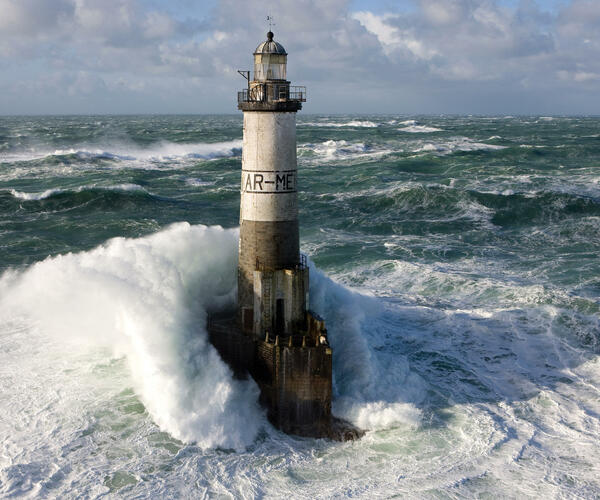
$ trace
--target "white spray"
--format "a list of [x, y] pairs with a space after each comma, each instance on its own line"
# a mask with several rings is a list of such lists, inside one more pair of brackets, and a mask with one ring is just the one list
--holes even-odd
[[[156, 424], [177, 439], [204, 447], [222, 447], [242, 449], [252, 443], [260, 427], [267, 423], [258, 404], [258, 388], [253, 381], [237, 381], [206, 339], [206, 311], [233, 305], [235, 300], [238, 231], [179, 223], [152, 235], [138, 239], [116, 238], [91, 251], [50, 257], [20, 272], [10, 271], [0, 278], [0, 318], [3, 323], [23, 323], [70, 346], [82, 348], [109, 348], [115, 356], [125, 358], [130, 369], [135, 390]], [[410, 373], [406, 360], [401, 356], [385, 359], [375, 355], [371, 343], [378, 334], [362, 327], [365, 317], [377, 315], [381, 307], [377, 299], [353, 292], [328, 278], [311, 264], [311, 306], [326, 319], [334, 352], [334, 414], [344, 417], [367, 430], [419, 423], [420, 413], [413, 405], [423, 392], [421, 379]]]
[[73, 345], [111, 347], [115, 356], [125, 356], [130, 367], [136, 391], [155, 422], [174, 437], [186, 442], [194, 442], [203, 447], [219, 446], [241, 448], [251, 443], [264, 420], [257, 404], [258, 389], [253, 382], [240, 382], [233, 379], [230, 371], [207, 341], [205, 332], [206, 310], [232, 302], [235, 290], [237, 231], [179, 223], [148, 237], [136, 239], [116, 238], [91, 251], [53, 257], [37, 263], [21, 273], [7, 273], [0, 281], [0, 317], [5, 321], [24, 318], [40, 330]]

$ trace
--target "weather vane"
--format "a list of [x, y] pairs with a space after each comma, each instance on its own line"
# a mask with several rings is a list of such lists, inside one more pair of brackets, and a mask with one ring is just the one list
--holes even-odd
[[269, 14], [266, 18], [269, 23], [269, 31], [272, 31], [272, 27], [276, 25], [275, 24], [273, 21], [273, 16]]

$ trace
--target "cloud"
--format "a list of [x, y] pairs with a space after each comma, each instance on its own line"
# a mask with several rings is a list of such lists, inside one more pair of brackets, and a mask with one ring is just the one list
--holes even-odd
[[420, 4], [424, 17], [431, 25], [438, 26], [446, 26], [460, 22], [467, 15], [465, 2], [454, 0], [421, 0]]
[[399, 64], [407, 57], [426, 62], [429, 75], [448, 80], [488, 80], [501, 79], [512, 74], [518, 65], [525, 73], [529, 70], [531, 62], [523, 63], [524, 58], [543, 58], [555, 50], [554, 38], [546, 30], [547, 16], [535, 8], [535, 4], [522, 4], [521, 8], [514, 10], [501, 7], [489, 1], [454, 0], [450, 1], [421, 0], [421, 9], [412, 15], [388, 14], [377, 15], [367, 12], [354, 13], [354, 17], [369, 31], [376, 35], [385, 53]]
[[561, 34], [568, 38], [580, 38], [584, 33], [586, 39], [590, 39], [595, 38], [596, 42], [600, 33], [600, 3], [595, 0], [575, 0], [561, 12], [559, 18], [560, 22], [558, 27]]
[[[487, 112], [511, 106], [526, 110], [533, 104], [558, 108], [556, 96], [568, 94], [580, 108], [598, 88], [600, 71], [600, 1], [572, 0], [559, 10], [545, 11], [540, 1], [521, 0], [515, 8], [497, 0], [412, 0], [410, 9], [399, 10], [381, 0], [374, 10], [353, 11], [350, 0], [285, 0], [273, 6], [276, 37], [290, 53], [288, 74], [294, 83], [311, 85], [311, 101], [305, 108], [317, 111], [365, 111]], [[264, 37], [263, 3], [256, 1], [218, 0], [202, 11], [185, 0], [7, 0], [0, 0], [0, 92], [0, 112], [13, 102], [26, 103], [31, 79], [49, 82], [37, 90], [39, 99], [69, 95], [97, 110], [112, 102], [146, 102], [146, 111], [233, 110], [232, 96], [242, 83], [235, 70], [251, 68], [253, 49]]]
[[138, 46], [157, 40], [167, 40], [173, 37], [177, 32], [181, 23], [164, 12], [156, 11], [146, 11], [140, 2], [129, 0], [73, 0], [75, 5], [74, 24], [74, 39], [85, 40], [99, 42], [110, 46], [121, 47], [129, 47]]
[[0, 0], [0, 33], [4, 37], [8, 36], [21, 38], [26, 37], [38, 38], [42, 35], [46, 35], [64, 28], [67, 21], [72, 18], [74, 7], [70, 0], [54, 0], [50, 3], [46, 0]]
[[380, 44], [383, 52], [386, 56], [392, 56], [403, 51], [407, 54], [412, 54], [415, 58], [428, 60], [439, 54], [436, 50], [425, 45], [424, 41], [417, 38], [416, 30], [409, 28], [405, 28], [399, 25], [401, 20], [400, 16], [391, 14], [376, 15], [368, 11], [366, 12], [356, 12], [351, 16], [367, 29], [367, 31], [375, 35]]

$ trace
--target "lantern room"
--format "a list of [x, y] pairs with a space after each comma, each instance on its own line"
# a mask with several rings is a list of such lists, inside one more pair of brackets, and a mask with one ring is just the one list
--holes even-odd
[[264, 82], [268, 80], [286, 80], [286, 74], [287, 54], [283, 46], [273, 40], [274, 34], [270, 30], [267, 34], [267, 40], [259, 45], [254, 52], [254, 81]]

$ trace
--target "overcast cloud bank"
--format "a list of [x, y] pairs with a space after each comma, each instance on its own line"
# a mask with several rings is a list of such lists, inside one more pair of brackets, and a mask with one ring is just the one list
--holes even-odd
[[[504, 2], [489, 0], [427, 0], [399, 2], [396, 11], [385, 11], [388, 3], [374, 4], [371, 11], [345, 0], [298, 0], [282, 2], [272, 13], [276, 18], [275, 35], [290, 53], [288, 77], [296, 84], [307, 84], [310, 100], [305, 107], [306, 112], [371, 113], [600, 114], [600, 2], [596, 0], [570, 0], [549, 9], [547, 3], [523, 0], [511, 8]], [[221, 0], [201, 8], [192, 0], [52, 0], [0, 0], [0, 113], [170, 113], [235, 112], [235, 92], [245, 84], [235, 70], [251, 68], [253, 48], [266, 36], [264, 2]]]

